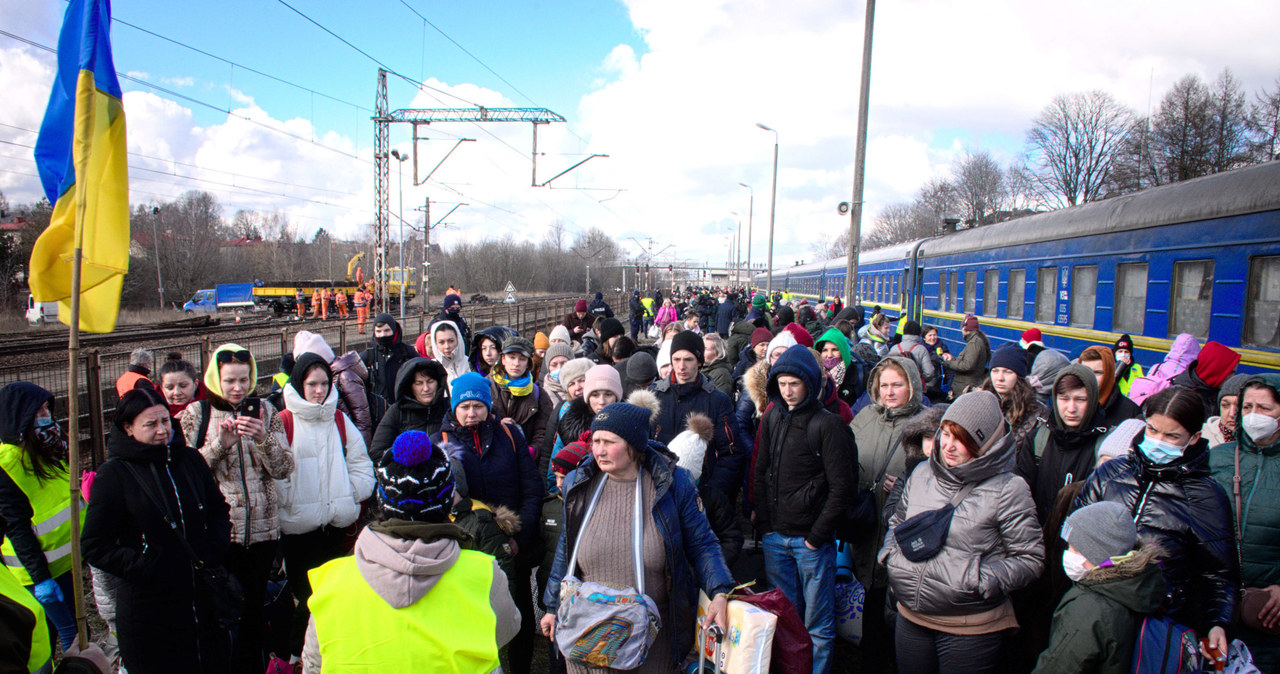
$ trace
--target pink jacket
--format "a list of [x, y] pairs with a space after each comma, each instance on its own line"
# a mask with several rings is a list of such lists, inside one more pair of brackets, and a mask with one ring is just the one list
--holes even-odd
[[655, 323], [661, 327], [667, 324], [679, 320], [675, 305], [664, 305], [658, 309], [655, 319]]

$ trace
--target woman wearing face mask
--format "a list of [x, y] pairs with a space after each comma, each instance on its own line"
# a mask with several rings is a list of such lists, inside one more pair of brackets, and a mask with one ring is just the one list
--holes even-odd
[[371, 496], [374, 484], [373, 468], [363, 440], [349, 417], [337, 410], [338, 396], [330, 367], [322, 356], [306, 353], [298, 358], [283, 394], [286, 410], [281, 412], [294, 456], [295, 468], [286, 479], [274, 481], [279, 498], [279, 520], [289, 584], [296, 600], [290, 646], [294, 661], [300, 659], [309, 615], [305, 605], [312, 591], [307, 575], [310, 570], [342, 555], [346, 550], [346, 528], [359, 518], [362, 502]]
[[1248, 646], [1259, 669], [1266, 672], [1280, 671], [1280, 566], [1276, 562], [1276, 550], [1280, 548], [1280, 374], [1248, 375], [1242, 387], [1237, 408], [1239, 419], [1234, 441], [1210, 449], [1210, 462], [1214, 479], [1231, 498], [1241, 562], [1241, 585], [1245, 590], [1240, 606], [1239, 636]]
[[246, 609], [239, 629], [241, 635], [235, 671], [256, 672], [265, 669], [262, 654], [262, 610], [268, 573], [275, 554], [279, 528], [277, 497], [274, 481], [288, 477], [294, 469], [294, 459], [281, 419], [268, 401], [254, 398], [259, 406], [258, 416], [245, 414], [246, 401], [251, 399], [257, 379], [256, 361], [250, 352], [236, 344], [225, 344], [215, 349], [204, 377], [208, 400], [183, 410], [180, 420], [186, 445], [201, 452], [231, 509], [231, 545], [224, 562], [228, 572], [235, 576], [244, 590]]
[[431, 349], [432, 357], [442, 365], [447, 375], [447, 381], [451, 383], [456, 377], [471, 371], [471, 367], [468, 362], [466, 348], [457, 326], [452, 321], [440, 320], [432, 324], [429, 330], [428, 339]]
[[72, 581], [70, 502], [70, 484], [67, 469], [67, 443], [51, 412], [52, 394], [32, 382], [14, 382], [0, 389], [0, 456], [0, 523], [3, 527], [3, 541], [0, 546], [5, 566], [35, 597], [59, 635], [64, 651], [76, 642]]
[[1232, 508], [1226, 492], [1211, 476], [1207, 443], [1199, 436], [1205, 414], [1197, 392], [1175, 385], [1148, 398], [1144, 404], [1146, 430], [1135, 438], [1134, 452], [1099, 465], [1076, 500], [1077, 509], [1102, 500], [1122, 503], [1132, 515], [1141, 535], [1161, 545], [1167, 553], [1163, 563], [1164, 577], [1168, 588], [1165, 608], [1170, 619], [1192, 628], [1224, 653], [1229, 649], [1225, 629], [1232, 623], [1240, 577], [1239, 560], [1232, 522]]
[[559, 343], [552, 343], [544, 356], [544, 373], [541, 379], [541, 385], [551, 400], [553, 407], [557, 408], [566, 398], [566, 391], [560, 380], [560, 369], [573, 358], [572, 348], [567, 345]]
[[1133, 339], [1127, 334], [1123, 334], [1115, 343], [1112, 348], [1116, 365], [1115, 376], [1116, 385], [1121, 394], [1127, 396], [1133, 381], [1144, 376], [1144, 371], [1142, 367], [1134, 358]]
[[[567, 383], [567, 397], [554, 411], [538, 455], [538, 475], [546, 484], [549, 491], [554, 490], [554, 476], [551, 460], [562, 448], [575, 441], [588, 427], [595, 413], [588, 398], [587, 374], [594, 370], [597, 376], [591, 383], [591, 391], [609, 389], [608, 382], [600, 378], [601, 371], [589, 359], [579, 358], [568, 362], [559, 369], [560, 381]], [[621, 395], [621, 384], [615, 390], [619, 399]]]
[[397, 377], [396, 400], [387, 411], [375, 432], [368, 453], [370, 460], [376, 465], [384, 452], [390, 448], [398, 436], [407, 430], [420, 430], [430, 435], [438, 432], [449, 410], [448, 386], [446, 369], [439, 361], [425, 358], [416, 358], [403, 365]]
[[1236, 441], [1238, 429], [1238, 412], [1240, 404], [1240, 395], [1244, 384], [1253, 376], [1245, 374], [1236, 374], [1226, 380], [1221, 388], [1218, 395], [1219, 414], [1207, 419], [1202, 430], [1202, 435], [1211, 449], [1222, 444]]
[[84, 558], [92, 566], [120, 578], [115, 590], [116, 623], [122, 667], [135, 672], [178, 671], [212, 674], [228, 671], [232, 642], [230, 633], [217, 627], [210, 599], [195, 581], [192, 558], [165, 520], [166, 516], [175, 523], [202, 563], [214, 568], [223, 564], [228, 548], [231, 525], [228, 506], [206, 462], [182, 441], [172, 443], [168, 402], [153, 390], [135, 389], [119, 401], [108, 441], [108, 460], [97, 470], [81, 536]]
[[[1043, 570], [1045, 558], [1041, 532], [1026, 483], [1011, 472], [1015, 449], [997, 397], [988, 391], [976, 391], [959, 396], [943, 416], [931, 457], [911, 474], [877, 559], [886, 567], [899, 612], [894, 636], [899, 671], [926, 674], [998, 671], [1005, 633], [1018, 627], [1009, 594], [1030, 584]], [[908, 558], [893, 530], [910, 518], [945, 506], [954, 503], [954, 514], [944, 544], [931, 558], [914, 561]]]

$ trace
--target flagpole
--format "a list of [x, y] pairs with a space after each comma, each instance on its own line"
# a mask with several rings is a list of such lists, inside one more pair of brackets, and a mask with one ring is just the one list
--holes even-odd
[[[87, 647], [88, 629], [83, 597], [82, 559], [80, 545], [80, 478], [78, 361], [80, 346], [80, 319], [82, 250], [84, 226], [87, 210], [87, 174], [88, 152], [83, 138], [75, 142], [76, 200], [76, 212], [73, 237], [74, 245], [71, 276], [68, 384], [68, 432], [71, 522], [71, 541], [73, 596], [78, 645], [81, 650]], [[77, 117], [85, 115], [84, 128], [92, 132], [95, 120], [95, 105], [82, 91], [77, 93], [77, 105]]]

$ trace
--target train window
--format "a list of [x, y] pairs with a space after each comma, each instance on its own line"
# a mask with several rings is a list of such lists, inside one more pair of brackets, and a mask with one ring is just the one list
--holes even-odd
[[1026, 270], [1020, 268], [1009, 270], [1006, 309], [1006, 317], [1010, 319], [1021, 320], [1024, 315]]
[[1145, 322], [1148, 263], [1117, 264], [1115, 286], [1115, 295], [1113, 313], [1113, 330], [1133, 334], [1142, 334]]
[[959, 297], [959, 280], [958, 273], [952, 272], [950, 276], [950, 300], [949, 305], [953, 310], [958, 311], [960, 310]]
[[950, 311], [950, 307], [948, 303], [949, 299], [949, 290], [948, 275], [945, 271], [939, 274], [939, 284], [938, 307], [938, 311]]
[[964, 309], [965, 313], [972, 314], [976, 312], [976, 300], [977, 290], [976, 271], [966, 271], [964, 279]]
[[1251, 260], [1248, 289], [1246, 299], [1246, 310], [1244, 343], [1256, 346], [1271, 347], [1280, 347], [1280, 256], [1255, 258]]
[[982, 314], [985, 316], [998, 316], [998, 298], [999, 274], [998, 270], [987, 270], [984, 276], [983, 299], [983, 309]]
[[1193, 260], [1173, 263], [1173, 283], [1169, 322], [1169, 335], [1188, 333], [1203, 340], [1208, 337], [1210, 323], [1214, 265], [1213, 260]]
[[1053, 324], [1055, 320], [1056, 300], [1056, 287], [1058, 267], [1042, 267], [1037, 270], [1035, 317], [1036, 322]]
[[1096, 305], [1096, 293], [1098, 273], [1098, 266], [1078, 266], [1073, 269], [1070, 308], [1070, 324], [1075, 327], [1093, 328]]
[[893, 287], [892, 300], [893, 302], [898, 303], [900, 280], [900, 276], [896, 274], [892, 276], [892, 289]]

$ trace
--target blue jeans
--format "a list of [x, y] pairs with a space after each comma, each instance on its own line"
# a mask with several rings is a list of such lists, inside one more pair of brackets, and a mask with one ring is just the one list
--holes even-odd
[[[76, 643], [77, 635], [77, 628], [74, 610], [74, 592], [71, 572], [67, 572], [54, 579], [61, 590], [64, 598], [63, 602], [52, 604], [42, 604], [47, 620], [57, 632], [64, 651]], [[27, 586], [28, 591], [34, 591], [34, 586]]]
[[802, 536], [789, 537], [776, 532], [769, 532], [762, 539], [766, 572], [769, 582], [781, 590], [794, 605], [801, 616], [813, 641], [813, 673], [826, 674], [830, 671], [836, 629], [834, 613], [835, 609], [835, 545], [829, 542], [816, 550], [808, 549]]

